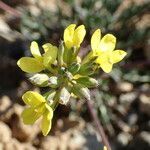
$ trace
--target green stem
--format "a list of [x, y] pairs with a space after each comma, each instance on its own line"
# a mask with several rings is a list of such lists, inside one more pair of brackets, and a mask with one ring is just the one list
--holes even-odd
[[59, 104], [59, 99], [60, 91], [58, 89], [58, 91], [54, 97], [53, 101], [54, 99], [54, 101], [52, 105], [51, 106], [52, 109], [55, 110]]
[[67, 82], [67, 81], [66, 79], [58, 89], [55, 95], [53, 100], [54, 100], [53, 104], [51, 106], [53, 110], [55, 110], [59, 104], [59, 100], [61, 91], [63, 87], [64, 87]]

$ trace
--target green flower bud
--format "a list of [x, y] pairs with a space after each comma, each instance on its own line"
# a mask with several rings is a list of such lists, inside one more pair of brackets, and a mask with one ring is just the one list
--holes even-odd
[[48, 86], [48, 84], [49, 76], [45, 74], [36, 74], [29, 78], [29, 80], [30, 80], [32, 84], [42, 87], [44, 87]]
[[93, 71], [94, 67], [93, 65], [88, 65], [84, 64], [84, 66], [83, 64], [78, 72], [80, 75], [86, 76], [94, 74], [94, 69]]
[[80, 64], [75, 62], [73, 63], [72, 63], [68, 69], [68, 71], [72, 73], [72, 74], [76, 74], [79, 70], [80, 68]]
[[50, 105], [53, 103], [54, 95], [55, 97], [56, 91], [54, 90], [52, 90], [44, 94], [44, 96], [47, 101]]
[[72, 93], [78, 97], [83, 99], [90, 100], [91, 99], [90, 96], [90, 92], [88, 88], [83, 86], [84, 85], [78, 84], [74, 84], [72, 89]]
[[77, 79], [76, 78], [76, 82], [83, 85], [88, 88], [97, 87], [98, 85], [98, 81], [93, 78], [89, 77], [81, 77]]
[[67, 87], [63, 87], [61, 90], [60, 94], [60, 98], [59, 102], [64, 105], [66, 105], [67, 104], [69, 100], [71, 95], [68, 88]]
[[58, 86], [58, 78], [55, 76], [51, 76], [48, 81], [48, 85], [53, 88], [59, 87]]
[[59, 47], [58, 56], [58, 63], [61, 67], [62, 66], [64, 62], [63, 61], [64, 49], [64, 45], [62, 41], [61, 42]]
[[71, 65], [70, 64], [75, 61], [76, 57], [75, 55], [76, 49], [77, 48], [73, 47], [69, 49], [65, 48], [64, 53], [64, 60], [67, 65]]

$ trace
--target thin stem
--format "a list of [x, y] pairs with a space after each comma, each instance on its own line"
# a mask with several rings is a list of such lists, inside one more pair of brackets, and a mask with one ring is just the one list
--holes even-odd
[[59, 91], [55, 94], [54, 99], [54, 101], [51, 106], [52, 109], [55, 110], [59, 104], [59, 99], [60, 91], [58, 90]]
[[90, 103], [92, 102], [87, 100], [87, 105], [90, 112], [92, 118], [94, 122], [100, 137], [101, 137], [103, 144], [108, 148], [106, 149], [111, 150], [111, 148], [108, 140], [103, 128], [101, 124], [100, 120], [99, 120], [93, 105], [94, 104]]
[[13, 8], [4, 3], [5, 2], [0, 1], [0, 8], [4, 10], [5, 11], [6, 11], [11, 14], [12, 14], [17, 17], [20, 17], [21, 13], [16, 10]]

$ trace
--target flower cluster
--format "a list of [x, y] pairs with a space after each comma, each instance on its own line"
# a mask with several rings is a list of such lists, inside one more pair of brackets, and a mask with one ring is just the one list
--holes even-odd
[[80, 46], [84, 39], [86, 32], [84, 25], [76, 26], [75, 24], [71, 24], [65, 29], [64, 34], [63, 41], [61, 41], [59, 47], [57, 47], [49, 43], [47, 43], [42, 46], [44, 54], [41, 54], [40, 49], [38, 45], [35, 41], [31, 43], [30, 51], [33, 57], [24, 57], [18, 60], [17, 64], [24, 72], [33, 74], [32, 75], [29, 80], [34, 84], [40, 87], [49, 87], [49, 91], [43, 95], [43, 96], [33, 91], [29, 91], [24, 94], [22, 98], [25, 103], [29, 106], [22, 113], [23, 122], [26, 124], [33, 124], [38, 118], [42, 117], [41, 129], [44, 136], [46, 136], [49, 132], [51, 128], [51, 124], [54, 110], [55, 110], [59, 103], [66, 105], [70, 99], [71, 96], [75, 96], [82, 99], [90, 100], [90, 95], [89, 88], [98, 86], [98, 81], [91, 77], [100, 67], [104, 72], [109, 73], [112, 69], [112, 65], [122, 60], [125, 56], [126, 52], [122, 50], [114, 50], [116, 43], [116, 38], [111, 34], [107, 34], [101, 38], [101, 30], [97, 29], [93, 34], [91, 38], [91, 50], [82, 60], [78, 55], [80, 50]]

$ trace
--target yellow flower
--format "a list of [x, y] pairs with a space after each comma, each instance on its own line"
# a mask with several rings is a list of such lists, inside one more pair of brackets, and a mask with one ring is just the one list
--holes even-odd
[[76, 25], [74, 24], [72, 24], [68, 26], [64, 31], [64, 41], [67, 48], [69, 49], [75, 46], [77, 48], [79, 48], [81, 43], [82, 43], [83, 40], [85, 36], [86, 32], [84, 25], [82, 25], [78, 26], [75, 30]]
[[116, 37], [111, 34], [106, 34], [101, 40], [101, 31], [102, 30], [98, 29], [93, 33], [91, 40], [91, 47], [93, 51], [94, 55], [98, 56], [97, 61], [96, 59], [96, 63], [100, 65], [100, 66], [103, 70], [104, 72], [109, 73], [112, 69], [113, 64], [118, 62], [122, 60], [126, 55], [127, 53], [125, 51], [121, 50], [113, 50], [115, 49], [116, 41]]
[[42, 116], [42, 120], [41, 129], [44, 136], [46, 136], [49, 132], [51, 128], [51, 122], [53, 115], [53, 110], [46, 102], [45, 98], [41, 95], [35, 92], [29, 91], [25, 93], [22, 97], [22, 98], [25, 103], [26, 104], [30, 106], [30, 107], [27, 108], [23, 111], [21, 116], [22, 116], [24, 124], [32, 124], [30, 125], [34, 124], [34, 122]]
[[40, 72], [45, 69], [49, 69], [50, 65], [51, 64], [56, 60], [58, 48], [57, 47], [52, 45], [49, 43], [43, 45], [43, 48], [45, 52], [43, 55], [41, 55], [38, 45], [34, 40], [31, 44], [30, 48], [31, 52], [31, 55], [32, 53], [33, 57], [22, 57], [22, 58], [18, 60], [17, 64], [24, 72], [31, 73], [35, 73]]

